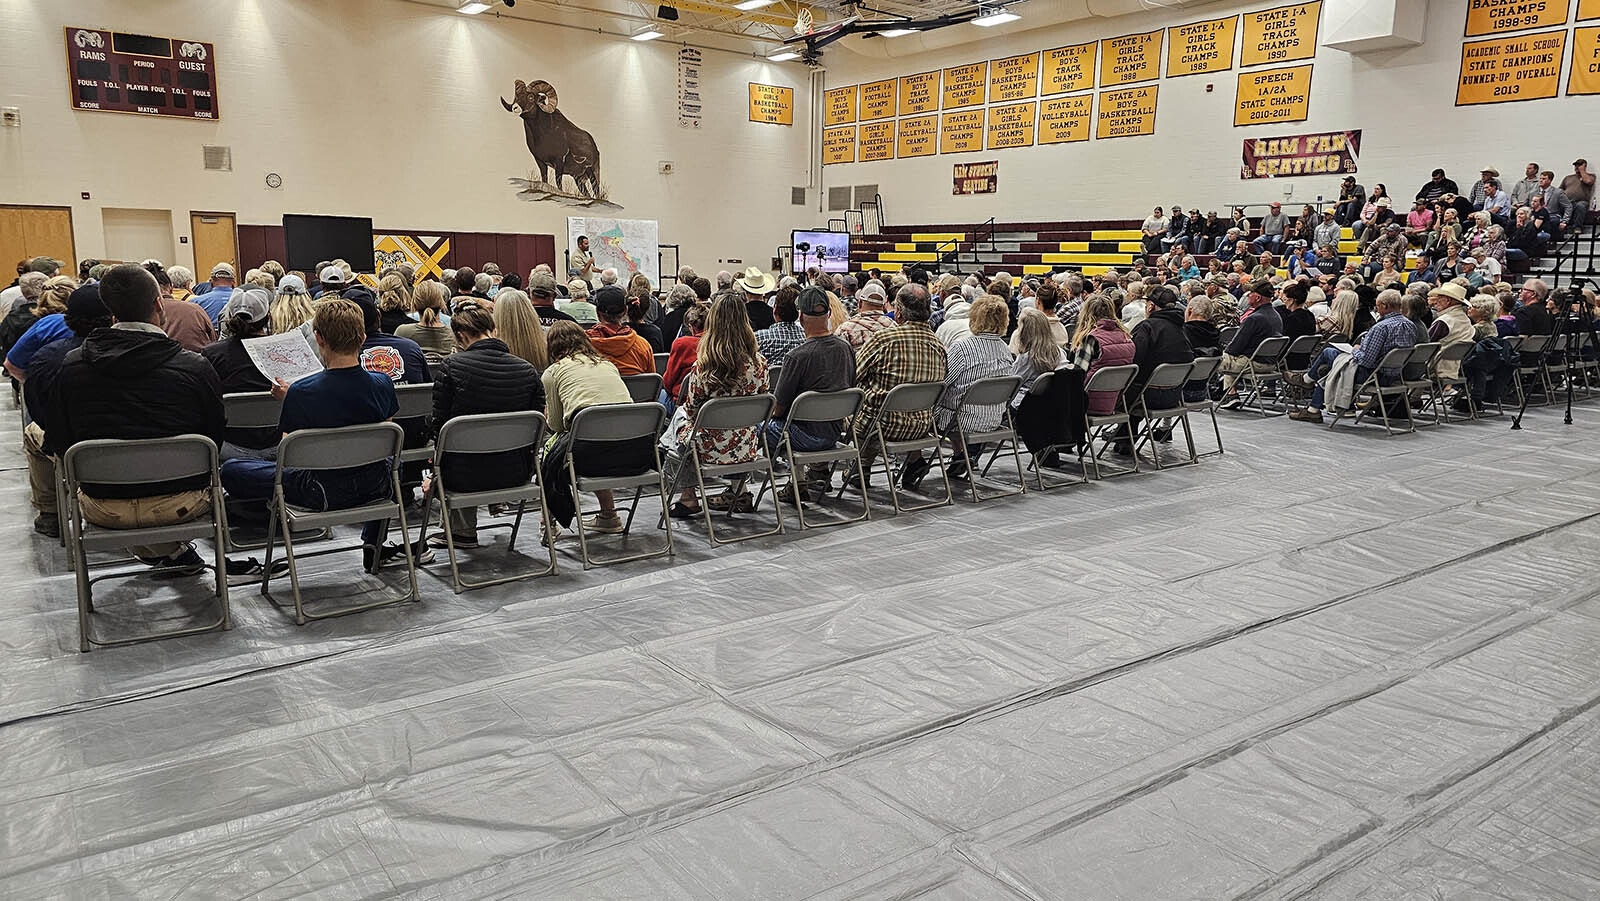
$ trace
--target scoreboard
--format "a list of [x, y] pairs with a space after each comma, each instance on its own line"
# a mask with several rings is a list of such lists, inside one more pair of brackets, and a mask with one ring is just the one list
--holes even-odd
[[64, 30], [73, 108], [194, 119], [219, 119], [214, 44], [91, 29], [69, 27]]

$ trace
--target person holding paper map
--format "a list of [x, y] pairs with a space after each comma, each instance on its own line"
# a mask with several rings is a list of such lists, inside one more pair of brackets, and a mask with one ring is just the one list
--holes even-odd
[[[221, 315], [226, 337], [203, 348], [199, 351], [219, 377], [224, 394], [270, 391], [274, 383], [257, 365], [245, 341], [268, 335], [270, 322], [268, 293], [263, 289], [251, 288], [231, 295]], [[251, 429], [228, 428], [220, 451], [220, 459], [227, 460], [240, 457], [274, 460], [279, 436], [277, 428]]]

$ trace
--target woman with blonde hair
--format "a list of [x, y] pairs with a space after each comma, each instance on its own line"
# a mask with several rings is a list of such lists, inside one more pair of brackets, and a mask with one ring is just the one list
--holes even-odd
[[542, 373], [553, 360], [549, 352], [546, 331], [528, 295], [519, 289], [503, 288], [497, 294], [495, 308], [493, 312], [497, 337], [506, 344], [512, 354], [525, 360]]
[[[1135, 349], [1131, 334], [1120, 318], [1113, 302], [1106, 295], [1097, 293], [1087, 298], [1081, 311], [1070, 348], [1073, 354], [1073, 367], [1084, 371], [1086, 384], [1102, 367], [1133, 364]], [[1088, 412], [1094, 415], [1106, 415], [1115, 411], [1119, 392], [1107, 391], [1088, 392]]]
[[1347, 341], [1353, 336], [1357, 314], [1359, 309], [1359, 297], [1354, 290], [1339, 290], [1335, 295], [1331, 305], [1329, 317], [1320, 324], [1321, 331], [1330, 336], [1341, 336]]
[[415, 319], [411, 315], [413, 307], [413, 299], [412, 292], [397, 273], [391, 273], [380, 277], [377, 287], [377, 305], [380, 312], [380, 330], [385, 334], [397, 335], [399, 327]]
[[[442, 284], [429, 281], [417, 286], [408, 306], [414, 308], [415, 321], [407, 320], [396, 328], [394, 335], [415, 341], [425, 352], [444, 357], [456, 352], [456, 345], [449, 318], [444, 312], [448, 299]], [[398, 274], [384, 278], [384, 283], [392, 282], [403, 289]]]
[[74, 335], [64, 319], [68, 299], [78, 287], [76, 280], [68, 276], [58, 275], [47, 280], [31, 311], [31, 321], [11, 346], [5, 356], [4, 369], [15, 379], [22, 381], [35, 353], [49, 343]]
[[272, 334], [281, 334], [302, 327], [313, 320], [315, 313], [315, 303], [307, 291], [302, 278], [288, 273], [280, 283], [270, 310], [271, 328]]
[[[673, 518], [690, 518], [703, 512], [696, 492], [693, 468], [685, 460], [695, 449], [687, 446], [699, 408], [712, 398], [752, 396], [769, 391], [766, 360], [760, 355], [742, 295], [730, 293], [719, 296], [711, 305], [704, 332], [699, 341], [695, 366], [687, 378], [683, 404], [674, 419], [677, 427], [661, 440], [669, 453], [666, 472], [677, 474], [673, 485], [683, 493], [668, 511]], [[705, 465], [727, 465], [754, 460], [760, 452], [759, 431], [753, 427], [703, 433], [698, 462]], [[713, 509], [747, 511], [753, 508], [753, 497], [740, 484], [705, 502]]]

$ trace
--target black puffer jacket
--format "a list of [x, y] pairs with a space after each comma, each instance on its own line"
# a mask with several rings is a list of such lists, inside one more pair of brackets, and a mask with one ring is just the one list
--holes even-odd
[[[198, 354], [189, 352], [164, 334], [118, 328], [97, 329], [80, 347], [68, 353], [49, 390], [45, 406], [45, 453], [62, 454], [76, 442], [99, 438], [134, 439], [161, 438], [193, 433], [209, 437], [220, 446], [224, 439], [225, 419], [221, 386], [213, 367]], [[152, 482], [139, 485], [84, 486], [91, 497], [124, 498], [173, 493], [207, 487], [209, 476], [162, 481], [160, 472], [151, 472]]]
[[[545, 396], [539, 373], [532, 365], [510, 353], [506, 344], [498, 339], [485, 338], [449, 356], [436, 368], [433, 391], [432, 428], [439, 429], [453, 417], [478, 414], [545, 410]], [[446, 487], [453, 492], [487, 490], [514, 485], [530, 478], [533, 462], [531, 453], [513, 452], [505, 454], [451, 455], [442, 462]]]
[[1158, 364], [1192, 362], [1195, 355], [1185, 334], [1183, 311], [1175, 305], [1156, 311], [1135, 326], [1132, 332], [1135, 349], [1134, 361], [1140, 368], [1134, 382], [1135, 387], [1145, 385]]

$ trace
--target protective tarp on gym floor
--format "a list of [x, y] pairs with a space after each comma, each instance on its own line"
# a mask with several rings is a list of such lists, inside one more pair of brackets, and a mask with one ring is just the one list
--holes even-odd
[[[0, 895], [18, 898], [974, 898], [1593, 898], [1600, 894], [1600, 605], [1594, 573], [1600, 542], [1600, 401], [1580, 405], [1576, 427], [1541, 409], [1516, 433], [1502, 420], [1434, 427], [1406, 437], [1233, 415], [1222, 425], [1228, 453], [1189, 467], [912, 514], [711, 549], [698, 522], [681, 529], [678, 558], [583, 572], [564, 541], [561, 575], [454, 596], [442, 562], [421, 576], [425, 602], [297, 627], [248, 586], [234, 589], [234, 631], [78, 654], [73, 580], [59, 547], [30, 538], [21, 452], [7, 450], [0, 720]], [[202, 579], [104, 588], [99, 626], [114, 635], [179, 610], [197, 612]], [[323, 559], [310, 591], [348, 590], [354, 563]], [[645, 505], [639, 540], [654, 539], [655, 507]], [[527, 529], [518, 547], [536, 556], [537, 531]]]

